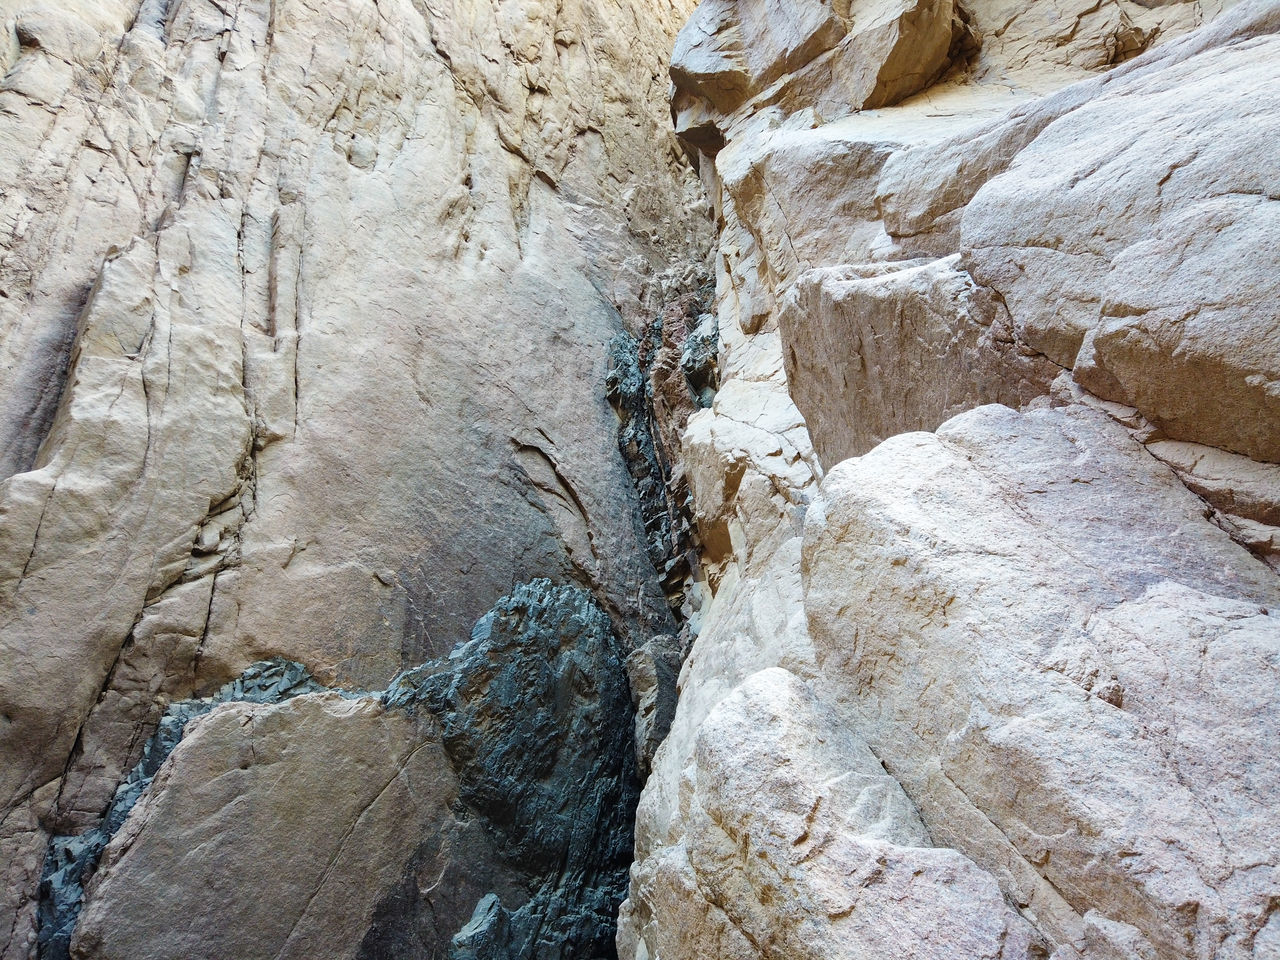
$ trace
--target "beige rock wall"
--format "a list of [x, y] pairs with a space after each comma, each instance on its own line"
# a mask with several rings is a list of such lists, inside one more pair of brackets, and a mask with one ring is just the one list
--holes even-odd
[[[439, 905], [440, 932], [446, 940], [469, 914], [473, 903], [496, 884], [481, 868], [493, 859], [480, 832], [441, 813], [458, 804], [458, 785], [436, 735], [420, 730], [406, 713], [386, 709], [374, 699], [346, 700], [333, 693], [303, 697], [278, 706], [229, 705], [196, 722], [109, 850], [77, 928], [76, 955], [109, 958], [237, 956], [355, 956], [358, 945], [349, 934], [370, 928], [379, 899], [399, 882], [425, 836], [437, 836], [433, 862], [422, 866], [450, 878], [455, 903]], [[478, 867], [462, 877], [453, 865], [463, 858]]]
[[607, 341], [696, 276], [707, 245], [707, 213], [668, 125], [666, 57], [688, 9], [679, 3], [445, 3], [301, 0], [5, 2], [0, 6], [0, 682], [0, 957], [26, 957], [46, 831], [76, 832], [99, 815], [166, 702], [212, 688], [263, 656], [288, 655], [333, 682], [376, 689], [399, 669], [447, 652], [512, 584], [541, 575], [591, 586], [633, 642], [672, 626], [632, 516], [633, 496], [602, 389]]
[[[759, 29], [773, 9], [746, 2], [702, 5], [673, 56], [676, 122], [715, 203], [722, 386], [712, 409], [692, 417], [683, 442], [705, 545], [706, 594], [699, 633], [680, 678], [681, 703], [641, 800], [630, 902], [623, 909], [618, 945], [624, 958], [727, 956], [1254, 958], [1278, 956], [1276, 841], [1268, 813], [1280, 788], [1267, 737], [1277, 714], [1274, 543], [1276, 417], [1266, 412], [1274, 324], [1271, 153], [1274, 108], [1276, 4], [965, 4], [951, 9], [952, 43], [942, 76], [928, 42], [913, 43], [915, 95], [871, 105], [848, 95], [842, 71], [902, 70], [891, 41], [839, 68], [839, 41], [825, 39], [801, 59], [830, 67], [807, 74], [790, 33]], [[883, 772], [885, 791], [908, 802], [864, 820], [865, 800], [844, 792]], [[732, 61], [743, 79], [733, 99], [706, 79]], [[830, 14], [846, 29], [880, 8], [855, 2]], [[758, 93], [749, 65], [783, 70]], [[892, 878], [909, 863], [916, 884], [900, 889]], [[816, 93], [805, 78], [821, 74], [831, 85]]]

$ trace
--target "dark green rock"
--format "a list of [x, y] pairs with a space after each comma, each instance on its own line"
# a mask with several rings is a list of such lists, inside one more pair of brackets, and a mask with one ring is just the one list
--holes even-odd
[[471, 637], [446, 659], [399, 676], [383, 696], [388, 704], [429, 710], [440, 722], [445, 750], [459, 778], [461, 799], [484, 823], [508, 867], [522, 876], [532, 896], [510, 909], [492, 895], [478, 903], [470, 921], [455, 935], [452, 955], [459, 959], [573, 960], [613, 956], [616, 911], [625, 894], [632, 853], [634, 815], [639, 793], [632, 740], [633, 716], [622, 651], [607, 616], [584, 589], [537, 580], [517, 587], [478, 622]]

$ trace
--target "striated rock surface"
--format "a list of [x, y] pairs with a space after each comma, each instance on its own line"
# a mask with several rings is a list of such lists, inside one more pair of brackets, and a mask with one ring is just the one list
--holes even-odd
[[[712, 407], [691, 417], [683, 439], [706, 580], [697, 637], [681, 671], [679, 706], [639, 802], [635, 867], [617, 941], [623, 958], [791, 956], [1266, 959], [1280, 955], [1274, 808], [1280, 781], [1270, 744], [1280, 706], [1276, 504], [1275, 356], [1274, 138], [1280, 9], [1276, 4], [1007, 4], [982, 0], [946, 6], [950, 43], [940, 59], [924, 17], [855, 56], [845, 40], [883, 15], [883, 4], [855, 2], [788, 19], [767, 3], [702, 3], [672, 55], [676, 124], [715, 206], [720, 385]], [[885, 100], [849, 95], [854, 74], [901, 81]]]
[[[636, 494], [616, 444], [616, 419], [603, 394], [607, 344], [698, 285], [707, 248], [707, 210], [668, 123], [666, 59], [689, 8], [679, 3], [422, 3], [415, 0], [84, 0], [51, 2], [0, 3], [0, 722], [0, 957], [27, 958], [37, 947], [36, 893], [50, 836], [77, 836], [97, 824], [169, 705], [213, 692], [257, 661], [280, 656], [306, 665], [324, 685], [379, 690], [399, 671], [445, 655], [512, 585], [544, 577], [590, 590], [626, 649], [678, 630], [635, 518]], [[141, 904], [148, 894], [104, 878], [85, 954], [152, 943], [146, 927], [113, 926], [108, 903]], [[352, 750], [397, 738], [412, 725], [339, 703], [310, 709], [327, 731], [350, 721]], [[301, 818], [310, 808], [282, 806], [266, 767], [240, 779], [247, 798]], [[155, 803], [155, 844], [181, 841], [181, 805]], [[265, 862], [242, 873], [243, 895], [277, 918], [260, 884], [275, 877]], [[209, 836], [233, 826], [217, 792], [202, 796]], [[397, 753], [373, 765], [344, 756], [350, 775], [391, 778]], [[213, 729], [224, 760], [247, 749], [223, 718]], [[149, 843], [144, 830], [130, 877], [150, 876]], [[350, 825], [345, 797], [325, 829], [332, 840]], [[203, 889], [168, 874], [175, 904]], [[266, 711], [294, 730], [302, 705]], [[333, 867], [327, 882], [351, 883], [351, 858]], [[206, 931], [219, 931], [218, 909], [201, 903]], [[289, 752], [327, 749], [302, 732]]]

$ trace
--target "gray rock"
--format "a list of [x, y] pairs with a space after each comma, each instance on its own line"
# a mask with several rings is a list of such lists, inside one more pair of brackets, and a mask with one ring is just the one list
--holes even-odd
[[427, 710], [439, 720], [444, 749], [459, 778], [459, 798], [482, 819], [508, 867], [527, 879], [535, 892], [528, 902], [507, 907], [487, 895], [454, 940], [454, 957], [591, 958], [611, 953], [617, 907], [624, 896], [632, 848], [634, 811], [638, 793], [632, 745], [631, 706], [622, 650], [606, 615], [583, 589], [537, 580], [516, 589], [476, 624], [471, 639], [442, 660], [397, 678], [383, 697], [387, 704]]

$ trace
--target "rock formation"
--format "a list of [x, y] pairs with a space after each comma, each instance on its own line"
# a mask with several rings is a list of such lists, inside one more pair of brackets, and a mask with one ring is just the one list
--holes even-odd
[[618, 939], [623, 958], [907, 957], [1280, 958], [1280, 840], [1273, 811], [1280, 779], [1270, 734], [1280, 703], [1280, 582], [1275, 575], [1280, 319], [1276, 305], [1280, 215], [1280, 6], [1194, 4], [810, 3], [789, 18], [753, 0], [704, 0], [677, 41], [672, 63], [676, 125], [716, 206], [720, 388], [710, 409], [692, 415], [683, 439], [707, 586], [700, 631], [680, 674], [678, 708], [641, 799], [631, 888]]
[[1280, 3], [1230, 0], [701, 0], [457, 0], [10, 0], [0, 13], [0, 960], [327, 957], [365, 960], [897, 958], [1051, 960], [1280, 960], [1280, 612]]
[[[539, 577], [586, 589], [611, 620], [622, 654], [678, 629], [635, 517], [636, 497], [603, 388], [608, 343], [704, 283], [708, 210], [669, 125], [666, 60], [689, 9], [679, 4], [278, 0], [25, 0], [0, 5], [0, 759], [0, 957], [25, 959], [37, 949], [37, 892], [50, 840], [95, 829], [170, 705], [210, 695], [256, 662], [285, 657], [334, 689], [382, 689], [398, 672], [447, 655], [502, 596]], [[441, 798], [439, 749], [405, 754], [418, 728], [374, 703], [303, 698], [276, 706], [225, 708], [195, 726], [128, 823], [142, 831], [89, 892], [74, 953], [244, 956], [278, 948], [354, 956], [370, 905], [427, 877], [433, 865], [475, 855], [460, 927], [482, 896], [528, 881], [477, 839], [425, 855], [406, 882], [406, 859], [449, 812], [423, 810], [382, 836], [400, 801], [390, 797], [362, 816], [376, 783], [402, 793], [424, 776]], [[280, 760], [206, 785], [199, 778], [259, 747], [236, 723], [279, 729]], [[177, 842], [206, 845], [222, 830], [220, 860], [153, 873], [148, 860]], [[283, 900], [279, 859], [301, 832], [313, 838]], [[235, 926], [243, 942], [165, 940], [160, 931], [189, 923], [213, 936]], [[205, 885], [220, 862], [244, 889], [215, 909]], [[235, 801], [290, 814], [280, 826], [218, 806]], [[171, 912], [155, 910], [156, 890], [124, 888], [140, 875], [163, 877]], [[339, 919], [323, 905], [358, 881], [362, 893]], [[297, 906], [292, 940], [259, 936]], [[290, 771], [288, 795], [314, 791], [288, 806], [271, 770]], [[366, 871], [369, 849], [395, 850]]]

